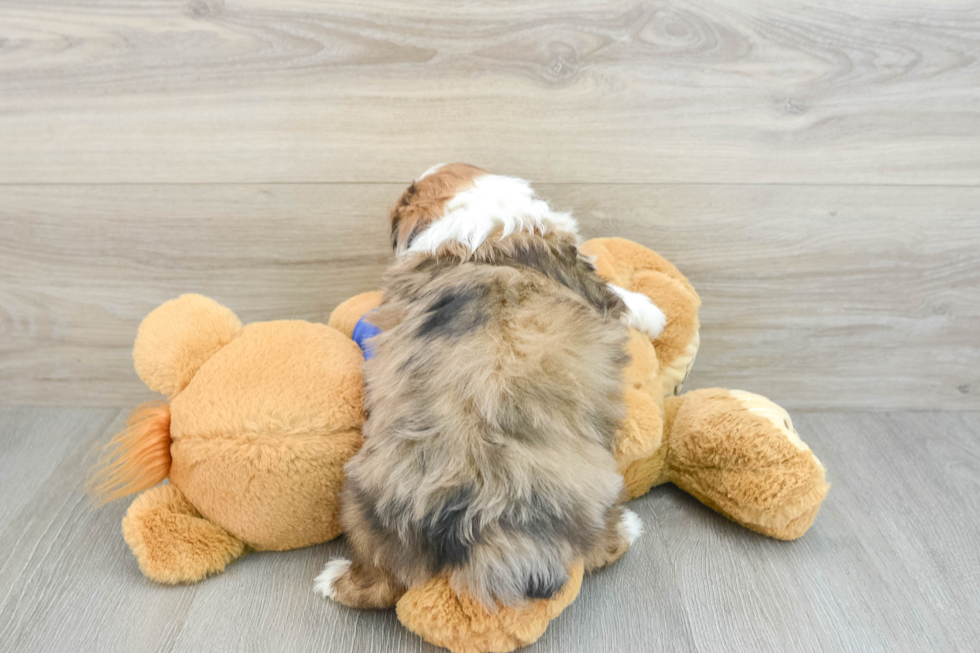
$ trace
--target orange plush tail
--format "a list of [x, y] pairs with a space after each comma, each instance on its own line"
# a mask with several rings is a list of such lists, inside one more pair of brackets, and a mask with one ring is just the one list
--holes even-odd
[[151, 487], [168, 477], [171, 464], [170, 410], [166, 403], [158, 402], [147, 402], [133, 409], [129, 416], [127, 429], [119, 433], [103, 448], [105, 452], [102, 458], [92, 471], [87, 484], [87, 492], [101, 505]]

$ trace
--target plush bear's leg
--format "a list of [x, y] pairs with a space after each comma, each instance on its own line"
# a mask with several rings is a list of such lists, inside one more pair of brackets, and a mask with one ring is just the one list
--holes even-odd
[[764, 397], [738, 390], [706, 389], [667, 399], [665, 409], [665, 434], [668, 444], [665, 474], [668, 479], [712, 508], [750, 529], [775, 538], [788, 540], [800, 537], [811, 525], [828, 490], [823, 466], [797, 434], [785, 410]]
[[643, 523], [633, 511], [618, 507], [609, 511], [605, 529], [596, 545], [585, 559], [585, 571], [590, 572], [611, 565], [624, 555], [643, 532]]
[[171, 584], [199, 581], [210, 575], [222, 572], [229, 563], [243, 554], [245, 550], [244, 543], [201, 516], [176, 487], [170, 484], [157, 486], [140, 494], [131, 505], [122, 523], [122, 529], [125, 540], [138, 560], [140, 568], [147, 577], [158, 582]]
[[509, 652], [532, 643], [542, 636], [551, 620], [557, 617], [578, 595], [583, 577], [583, 565], [579, 563], [569, 570], [569, 581], [553, 598], [532, 600], [522, 607], [497, 606], [492, 612], [470, 596], [455, 594], [446, 577], [438, 577], [422, 586], [409, 589], [398, 602], [396, 608], [397, 614], [403, 625], [429, 642], [457, 653]]
[[363, 609], [383, 609], [393, 607], [405, 592], [405, 588], [387, 572], [372, 565], [341, 559], [336, 559], [328, 562], [323, 571], [317, 578], [315, 585], [316, 591], [326, 597], [351, 607]]

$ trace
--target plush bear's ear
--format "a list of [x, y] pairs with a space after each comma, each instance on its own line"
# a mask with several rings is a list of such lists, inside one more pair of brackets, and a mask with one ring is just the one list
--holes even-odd
[[242, 327], [241, 322], [233, 312], [210, 298], [193, 294], [186, 294], [167, 302], [151, 312], [141, 323], [134, 347], [133, 356], [137, 373], [150, 389], [172, 398], [186, 387], [200, 367], [214, 354], [238, 335]]

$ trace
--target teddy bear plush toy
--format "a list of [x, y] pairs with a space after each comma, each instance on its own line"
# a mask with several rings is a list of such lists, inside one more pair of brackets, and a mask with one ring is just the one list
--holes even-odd
[[[151, 312], [140, 326], [133, 353], [137, 373], [150, 389], [166, 395], [168, 403], [145, 404], [132, 412], [128, 429], [116, 436], [92, 481], [91, 492], [104, 501], [139, 492], [122, 522], [123, 535], [146, 577], [165, 583], [195, 582], [220, 571], [248, 550], [286, 550], [328, 541], [340, 535], [338, 496], [344, 480], [343, 466], [360, 447], [363, 419], [362, 349], [352, 339], [360, 319], [380, 303], [380, 292], [358, 295], [335, 308], [327, 326], [298, 320], [242, 324], [230, 310], [201, 295], [182, 295]], [[797, 539], [811, 526], [827, 490], [824, 467], [795, 432], [787, 412], [766, 398], [739, 390], [709, 389], [679, 394], [699, 347], [698, 294], [678, 269], [654, 252], [628, 240], [611, 238], [586, 241], [581, 247], [607, 281], [650, 297], [667, 316], [667, 325], [656, 341], [634, 330], [628, 344], [632, 360], [623, 377], [628, 416], [620, 428], [616, 455], [630, 498], [641, 496], [657, 485], [672, 482], [713, 509], [752, 530], [779, 539]], [[470, 597], [455, 594], [444, 577], [409, 589], [395, 608], [402, 623], [428, 641], [458, 652], [509, 651], [537, 640], [549, 624], [577, 595], [583, 578], [580, 564], [562, 591], [552, 599], [531, 601], [519, 610], [503, 606], [491, 613]]]

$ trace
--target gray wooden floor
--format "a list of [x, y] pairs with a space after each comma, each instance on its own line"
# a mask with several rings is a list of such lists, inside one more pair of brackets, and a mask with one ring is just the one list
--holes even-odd
[[[586, 580], [580, 596], [529, 652], [632, 651], [975, 651], [980, 637], [980, 419], [979, 413], [919, 413], [805, 413], [794, 416], [798, 428], [830, 470], [831, 492], [812, 530], [796, 543], [766, 539], [727, 522], [674, 488], [660, 488], [633, 503], [648, 531], [620, 564]], [[194, 586], [162, 587], [142, 577], [118, 530], [125, 501], [94, 512], [82, 491], [84, 472], [94, 459], [93, 445], [121, 424], [123, 414], [115, 409], [12, 408], [0, 410], [0, 598], [0, 650], [5, 651], [336, 651], [435, 651], [399, 626], [392, 612], [355, 612], [320, 599], [311, 592], [311, 580], [328, 557], [345, 549], [343, 541], [292, 552], [252, 554], [221, 575]]]

